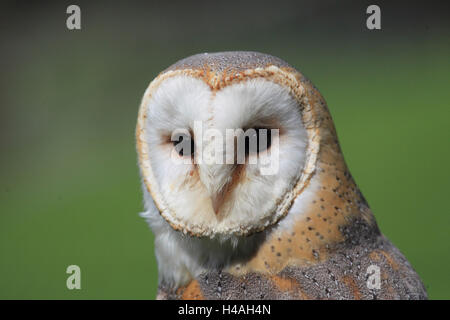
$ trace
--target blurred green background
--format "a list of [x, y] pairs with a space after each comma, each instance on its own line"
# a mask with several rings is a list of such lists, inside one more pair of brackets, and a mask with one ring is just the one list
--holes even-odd
[[[78, 1], [82, 12], [82, 31], [66, 30], [66, 8], [71, 2], [60, 1], [56, 3], [5, 1], [0, 6], [1, 63], [0, 120], [0, 299], [154, 299], [158, 287], [152, 235], [144, 220], [137, 215], [143, 209], [135, 150], [134, 131], [140, 98], [150, 81], [161, 71], [180, 58], [204, 51], [247, 50], [260, 51], [281, 57], [303, 72], [314, 82], [328, 102], [350, 170], [368, 201], [382, 230], [410, 261], [424, 281], [431, 299], [450, 299], [450, 216], [447, 201], [450, 177], [449, 88], [450, 54], [448, 7], [444, 2], [424, 5], [408, 1], [392, 3], [379, 1], [382, 12], [382, 31], [368, 31], [365, 26], [365, 10], [370, 3], [363, 1], [299, 1], [201, 2], [195, 5], [180, 1], [168, 3]], [[82, 289], [69, 291], [66, 287], [66, 267], [72, 264], [80, 265], [82, 273]]]

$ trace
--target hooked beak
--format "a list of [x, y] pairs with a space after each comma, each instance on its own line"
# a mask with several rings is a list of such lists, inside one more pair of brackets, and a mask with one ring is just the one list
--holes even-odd
[[205, 187], [210, 197], [212, 206], [212, 207], [217, 217], [223, 204], [230, 185], [233, 177], [234, 166], [227, 164], [216, 164], [212, 165], [202, 164], [198, 166], [200, 179]]

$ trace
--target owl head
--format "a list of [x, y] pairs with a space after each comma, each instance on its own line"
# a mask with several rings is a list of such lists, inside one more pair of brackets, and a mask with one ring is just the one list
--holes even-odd
[[154, 206], [173, 229], [198, 237], [245, 236], [269, 228], [285, 216], [295, 200], [307, 187], [316, 168], [316, 161], [321, 139], [327, 136], [335, 138], [332, 122], [325, 133], [319, 130], [321, 122], [331, 120], [324, 103], [321, 108], [321, 97], [307, 93], [314, 88], [300, 73], [283, 61], [272, 56], [254, 52], [223, 52], [198, 54], [179, 61], [161, 73], [151, 82], [144, 95], [140, 108], [136, 132], [138, 156], [146, 201], [146, 206]]

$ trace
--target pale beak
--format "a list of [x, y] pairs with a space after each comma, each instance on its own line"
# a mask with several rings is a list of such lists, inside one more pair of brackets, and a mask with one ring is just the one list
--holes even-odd
[[228, 187], [231, 181], [232, 181], [233, 165], [224, 164], [214, 165], [210, 165], [202, 164], [198, 166], [200, 179], [205, 187], [210, 197], [211, 201], [212, 207], [217, 216], [224, 201], [229, 188]]

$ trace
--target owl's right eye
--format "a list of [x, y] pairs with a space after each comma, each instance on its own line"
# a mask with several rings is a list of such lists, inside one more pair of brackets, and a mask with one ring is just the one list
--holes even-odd
[[173, 143], [175, 149], [180, 156], [191, 156], [193, 155], [195, 150], [194, 151], [195, 144], [194, 146], [194, 141], [190, 136], [183, 134], [178, 136], [178, 140], [174, 140]]

